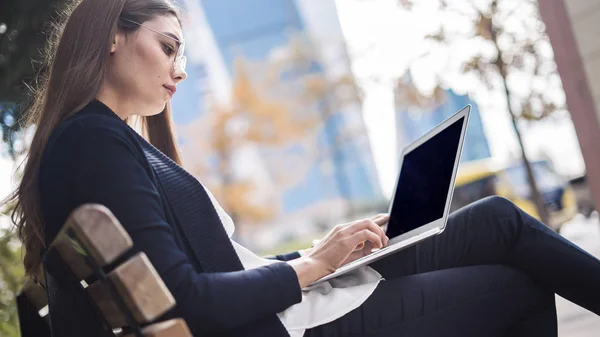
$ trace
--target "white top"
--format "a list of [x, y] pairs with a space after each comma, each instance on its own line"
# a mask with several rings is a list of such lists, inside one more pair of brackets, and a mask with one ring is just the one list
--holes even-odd
[[[277, 315], [291, 337], [302, 337], [306, 329], [318, 326], [335, 320], [360, 306], [373, 292], [382, 278], [378, 272], [367, 266], [363, 266], [349, 273], [302, 290], [302, 301], [290, 307]], [[245, 269], [255, 268], [281, 261], [265, 259], [259, 256], [232, 240], [234, 248]], [[219, 204], [210, 191], [206, 190], [229, 237], [233, 234], [235, 227], [231, 218]]]

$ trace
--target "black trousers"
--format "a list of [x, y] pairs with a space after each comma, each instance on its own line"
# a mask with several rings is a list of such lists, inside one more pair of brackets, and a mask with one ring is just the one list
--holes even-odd
[[386, 278], [363, 305], [337, 320], [306, 331], [305, 337], [335, 336], [353, 337], [362, 336], [388, 336], [427, 337], [458, 336], [462, 337], [527, 336], [557, 336], [557, 321], [554, 297], [555, 293], [595, 313], [600, 315], [600, 261], [522, 211], [508, 200], [498, 197], [490, 197], [468, 206], [452, 214], [443, 233], [376, 262], [371, 265]]

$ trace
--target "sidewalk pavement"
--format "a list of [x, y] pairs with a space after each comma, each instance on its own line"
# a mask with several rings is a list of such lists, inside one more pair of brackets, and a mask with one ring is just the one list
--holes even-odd
[[[556, 296], [559, 324], [559, 337], [595, 337], [600, 336], [600, 317], [558, 296]], [[576, 244], [595, 256], [600, 257], [600, 221], [596, 213], [590, 219], [586, 219], [582, 216], [579, 216], [563, 227], [561, 234]]]

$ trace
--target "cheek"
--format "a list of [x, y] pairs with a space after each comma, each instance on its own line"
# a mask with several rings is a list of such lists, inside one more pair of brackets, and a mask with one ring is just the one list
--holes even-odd
[[169, 71], [168, 64], [165, 63], [166, 56], [159, 49], [146, 46], [145, 48], [141, 48], [138, 53], [139, 56], [138, 69], [135, 70], [144, 87], [159, 87], [168, 79]]
[[115, 61], [113, 76], [118, 83], [119, 91], [136, 100], [148, 105], [147, 110], [156, 110], [158, 106], [162, 104], [160, 111], [164, 108], [165, 94], [162, 90], [162, 84], [167, 83], [170, 70], [165, 62], [166, 56], [156, 47], [139, 41], [128, 50], [120, 55], [119, 59]]
[[119, 88], [119, 90], [133, 94], [138, 91], [139, 83], [143, 83], [139, 77], [143, 74], [138, 54], [131, 51], [125, 51], [118, 55], [111, 63], [110, 76], [113, 81]]
[[135, 55], [132, 59], [128, 70], [132, 83], [139, 95], [150, 97], [150, 95], [156, 95], [156, 90], [152, 90], [157, 86], [156, 72], [157, 66], [155, 51], [148, 48], [137, 48]]

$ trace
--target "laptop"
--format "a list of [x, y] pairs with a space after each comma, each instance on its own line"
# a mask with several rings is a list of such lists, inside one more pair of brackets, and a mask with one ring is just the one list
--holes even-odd
[[387, 246], [341, 267], [334, 272], [312, 283], [308, 287], [312, 286], [350, 272], [362, 266], [367, 265], [399, 250], [405, 249], [432, 236], [442, 233], [446, 225], [454, 189], [454, 185], [466, 132], [471, 106], [468, 105], [444, 121], [429, 132], [404, 148], [400, 157], [400, 167], [393, 196], [389, 206], [390, 220], [384, 228], [389, 239]]

